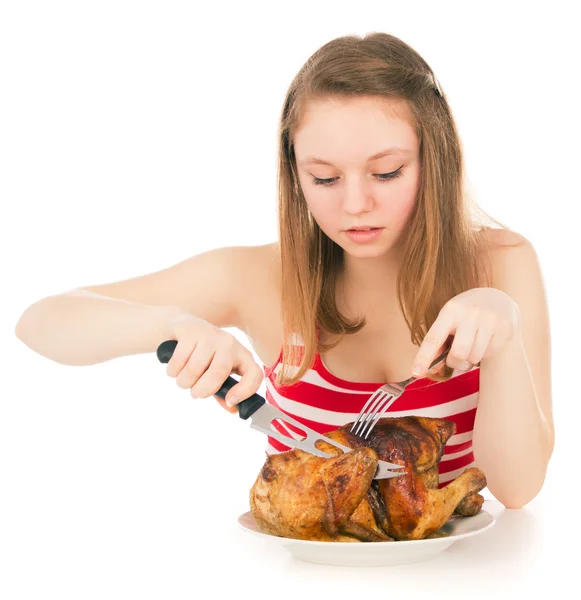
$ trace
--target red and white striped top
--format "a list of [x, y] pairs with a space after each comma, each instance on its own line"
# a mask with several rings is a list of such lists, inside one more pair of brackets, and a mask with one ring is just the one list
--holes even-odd
[[[473, 428], [478, 401], [479, 381], [479, 368], [475, 367], [467, 372], [455, 371], [450, 379], [442, 382], [432, 381], [425, 376], [408, 385], [402, 395], [387, 409], [386, 416], [401, 417], [410, 415], [443, 418], [456, 422], [456, 433], [448, 440], [439, 467], [439, 488], [443, 487], [456, 478], [467, 468], [475, 466], [472, 445]], [[282, 349], [274, 365], [265, 368], [266, 401], [306, 426], [322, 434], [329, 432], [355, 420], [371, 394], [384, 383], [365, 383], [343, 380], [330, 373], [324, 364], [320, 354], [316, 354], [313, 363], [300, 380], [292, 386], [279, 387], [274, 379], [281, 368]], [[269, 436], [265, 452], [269, 455], [288, 450], [290, 447]], [[290, 423], [287, 427], [279, 422], [273, 422], [274, 426], [282, 433], [300, 439], [295, 428]], [[295, 335], [290, 343], [302, 346]], [[290, 371], [298, 368], [289, 366]]]

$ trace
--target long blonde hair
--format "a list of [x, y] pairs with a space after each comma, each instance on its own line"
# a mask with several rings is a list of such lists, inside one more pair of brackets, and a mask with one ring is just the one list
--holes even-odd
[[[386, 33], [375, 32], [362, 37], [351, 35], [338, 38], [325, 44], [310, 57], [294, 78], [286, 94], [279, 127], [278, 194], [278, 221], [282, 275], [282, 306], [285, 341], [282, 360], [283, 366], [276, 381], [281, 385], [291, 385], [297, 382], [312, 364], [315, 352], [325, 352], [340, 342], [325, 344], [317, 338], [317, 327], [342, 336], [359, 331], [365, 324], [364, 318], [350, 322], [338, 311], [335, 294], [336, 282], [343, 263], [343, 249], [322, 232], [310, 214], [299, 183], [292, 137], [300, 124], [302, 111], [310, 100], [326, 98], [349, 98], [365, 96], [405, 99], [411, 109], [418, 138], [422, 175], [414, 210], [410, 218], [403, 243], [403, 260], [397, 278], [398, 302], [410, 331], [412, 343], [419, 345], [445, 303], [454, 296], [468, 289], [490, 283], [481, 276], [487, 269], [479, 267], [480, 255], [477, 251], [478, 224], [471, 212], [477, 211], [504, 227], [471, 202], [465, 188], [461, 145], [450, 109], [432, 70], [416, 51], [399, 39]], [[287, 342], [292, 334], [297, 334], [305, 345], [301, 348]], [[451, 377], [452, 371], [447, 365], [442, 374], [431, 379], [443, 380]], [[289, 374], [287, 364], [295, 367]]]

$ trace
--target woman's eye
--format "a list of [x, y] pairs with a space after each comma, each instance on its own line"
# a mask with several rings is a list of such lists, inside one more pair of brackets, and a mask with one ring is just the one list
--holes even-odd
[[331, 185], [334, 180], [333, 178], [329, 179], [321, 179], [313, 176], [313, 183], [316, 185]]
[[[380, 174], [375, 174], [375, 177], [380, 181], [388, 181], [396, 178], [402, 175], [401, 166], [398, 170], [390, 173]], [[318, 178], [313, 176], [313, 182], [315, 185], [332, 186], [336, 178], [324, 179]]]

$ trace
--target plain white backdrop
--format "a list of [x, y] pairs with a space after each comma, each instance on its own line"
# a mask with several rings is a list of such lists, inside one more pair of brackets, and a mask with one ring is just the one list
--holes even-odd
[[[215, 5], [171, 1], [31, 2], [20, 0], [0, 4], [0, 235], [2, 271], [0, 426], [0, 597], [4, 600], [27, 598], [194, 598], [209, 584], [214, 592], [307, 597], [378, 592], [453, 597], [553, 589], [556, 581], [573, 581], [572, 560], [562, 545], [578, 536], [576, 461], [579, 417], [579, 312], [576, 292], [581, 254], [579, 250], [579, 37], [569, 2], [430, 2], [222, 2]], [[504, 552], [490, 544], [477, 562], [429, 561], [412, 572], [407, 567], [347, 571], [294, 562], [281, 553], [254, 555], [256, 541], [236, 528], [236, 518], [248, 509], [248, 492], [264, 461], [265, 439], [210, 399], [195, 401], [168, 376], [153, 354], [127, 357], [88, 367], [63, 366], [34, 353], [14, 336], [14, 326], [24, 310], [38, 299], [77, 287], [121, 280], [160, 269], [216, 246], [264, 244], [276, 240], [276, 162], [278, 121], [286, 89], [306, 58], [333, 37], [373, 31], [392, 33], [414, 47], [432, 67], [450, 103], [464, 147], [468, 177], [476, 200], [486, 211], [532, 241], [543, 269], [551, 319], [556, 446], [543, 492], [523, 510], [514, 545]], [[231, 331], [251, 350], [243, 333]]]

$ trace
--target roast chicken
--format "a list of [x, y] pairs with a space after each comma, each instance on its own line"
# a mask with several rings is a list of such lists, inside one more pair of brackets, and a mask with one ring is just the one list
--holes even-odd
[[[487, 485], [484, 473], [479, 468], [468, 468], [456, 479], [439, 490], [438, 465], [443, 455], [446, 442], [455, 432], [455, 423], [444, 419], [410, 416], [399, 418], [381, 418], [366, 440], [350, 433], [351, 422], [324, 435], [351, 448], [349, 452], [344, 453], [338, 448], [323, 441], [317, 443], [318, 448], [333, 456], [327, 459], [296, 449], [268, 456], [250, 491], [250, 506], [256, 522], [263, 531], [279, 536], [307, 540], [345, 542], [368, 542], [422, 539], [434, 535], [454, 515], [469, 516], [477, 514], [481, 509], [484, 497], [477, 493]], [[404, 466], [406, 474], [393, 478], [373, 480], [379, 459]]]

